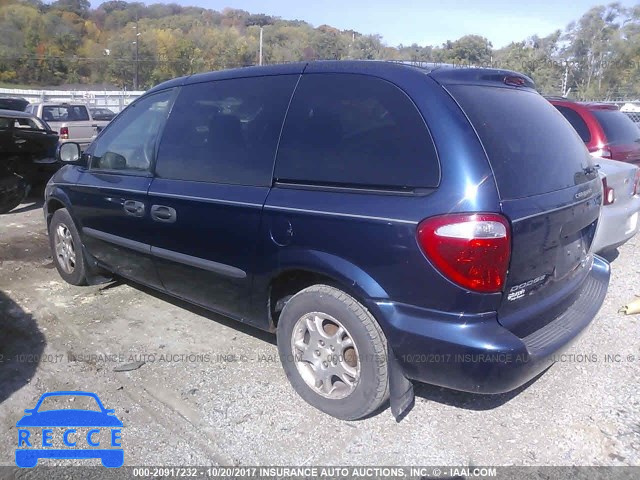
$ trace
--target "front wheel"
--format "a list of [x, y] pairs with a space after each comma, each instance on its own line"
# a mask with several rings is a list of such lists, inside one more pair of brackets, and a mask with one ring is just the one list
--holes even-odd
[[389, 384], [388, 380], [386, 339], [374, 317], [355, 299], [339, 289], [325, 285], [314, 285], [299, 292], [288, 301], [280, 316], [277, 328], [277, 339], [279, 354], [286, 374], [294, 389], [305, 401], [322, 411], [342, 420], [355, 420], [366, 416], [378, 409], [388, 397]]
[[67, 282], [73, 285], [87, 285], [86, 264], [83, 252], [83, 247], [76, 227], [70, 215], [66, 209], [59, 209], [54, 212], [49, 227], [49, 235], [50, 245], [54, 263], [61, 277]]

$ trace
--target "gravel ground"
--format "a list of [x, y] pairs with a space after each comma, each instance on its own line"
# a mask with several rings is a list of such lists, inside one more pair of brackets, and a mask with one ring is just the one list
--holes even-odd
[[[15, 424], [26, 408], [32, 408], [42, 393], [55, 390], [86, 390], [96, 392], [124, 423], [123, 438], [126, 465], [354, 465], [640, 465], [640, 377], [639, 316], [623, 316], [617, 309], [640, 293], [640, 237], [626, 243], [612, 263], [613, 277], [604, 306], [588, 332], [567, 352], [566, 361], [557, 364], [525, 388], [500, 396], [477, 396], [419, 384], [414, 410], [400, 423], [396, 423], [388, 410], [360, 422], [338, 421], [310, 407], [292, 391], [279, 364], [274, 337], [137, 286], [121, 282], [93, 287], [73, 287], [63, 282], [52, 264], [40, 203], [24, 203], [17, 211], [0, 217], [0, 437], [0, 465], [13, 465], [17, 434]], [[147, 362], [137, 370], [115, 373], [114, 367], [138, 360]], [[57, 461], [41, 460], [39, 464], [52, 465]]]

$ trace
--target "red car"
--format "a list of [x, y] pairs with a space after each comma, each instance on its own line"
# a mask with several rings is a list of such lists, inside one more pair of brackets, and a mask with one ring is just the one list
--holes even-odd
[[547, 98], [572, 125], [585, 143], [592, 155], [627, 162], [640, 166], [640, 130], [630, 118], [619, 110], [617, 106], [609, 104], [576, 102], [565, 98]]

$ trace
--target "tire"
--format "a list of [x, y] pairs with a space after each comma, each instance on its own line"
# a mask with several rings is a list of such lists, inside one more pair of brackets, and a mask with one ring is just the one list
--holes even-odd
[[[70, 215], [65, 208], [54, 211], [49, 227], [49, 238], [51, 251], [54, 263], [61, 277], [68, 283], [78, 286], [87, 285], [86, 264], [83, 247], [76, 227]], [[65, 251], [69, 259], [68, 263], [65, 260]], [[73, 258], [71, 262], [71, 253]], [[58, 246], [62, 243], [62, 247]]]
[[[294, 390], [307, 402], [322, 411], [341, 420], [355, 420], [365, 417], [375, 411], [387, 400], [389, 393], [387, 362], [387, 343], [383, 332], [373, 316], [355, 299], [339, 289], [325, 285], [313, 285], [294, 295], [286, 304], [280, 316], [277, 327], [277, 345], [284, 370]], [[344, 328], [344, 333], [340, 332], [340, 327]]]
[[0, 181], [0, 214], [6, 214], [18, 206], [19, 206], [29, 193], [29, 183], [18, 177], [7, 178]]

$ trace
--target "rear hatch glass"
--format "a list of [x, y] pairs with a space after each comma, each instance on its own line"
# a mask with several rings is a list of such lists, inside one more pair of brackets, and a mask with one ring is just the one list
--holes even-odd
[[570, 124], [550, 103], [537, 93], [521, 90], [475, 85], [451, 85], [446, 88], [461, 106], [479, 135], [493, 170], [502, 200], [527, 197], [575, 186], [588, 181], [584, 174], [585, 169], [594, 165], [582, 140]]
[[618, 110], [608, 109], [595, 109], [591, 111], [598, 121], [603, 129], [609, 144], [631, 144], [640, 142], [640, 130], [628, 116]]
[[501, 209], [510, 221], [512, 228], [512, 254], [503, 297], [498, 312], [498, 321], [517, 335], [524, 338], [561, 314], [580, 293], [591, 267], [590, 250], [599, 217], [601, 197], [601, 184], [585, 145], [570, 123], [544, 98], [532, 90], [472, 85], [454, 85], [446, 87], [460, 104], [476, 130], [492, 167], [501, 199]]

